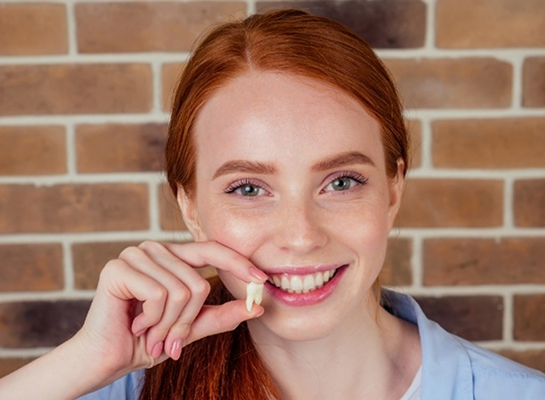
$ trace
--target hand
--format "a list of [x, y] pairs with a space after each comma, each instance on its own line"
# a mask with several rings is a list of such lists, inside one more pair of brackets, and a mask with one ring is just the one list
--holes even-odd
[[243, 300], [235, 300], [219, 306], [202, 306], [210, 290], [209, 283], [196, 272], [195, 268], [211, 265], [231, 273], [245, 282], [263, 282], [268, 278], [244, 257], [232, 250], [215, 242], [179, 244], [162, 244], [154, 242], [144, 242], [140, 246], [126, 248], [117, 259], [108, 262], [101, 273], [95, 297], [83, 327], [74, 339], [83, 346], [82, 355], [103, 366], [108, 380], [106, 384], [134, 370], [153, 366], [169, 357], [176, 359], [180, 357], [183, 346], [207, 336], [234, 329], [243, 321], [260, 316], [264, 311], [262, 307], [256, 306], [248, 313]]

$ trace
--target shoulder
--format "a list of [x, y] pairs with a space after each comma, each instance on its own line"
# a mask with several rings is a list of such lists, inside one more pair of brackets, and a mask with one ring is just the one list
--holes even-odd
[[117, 380], [101, 389], [83, 396], [78, 399], [80, 400], [137, 400], [139, 397], [143, 382], [144, 376], [144, 371], [140, 370], [129, 374]]
[[524, 399], [545, 399], [545, 374], [514, 362], [497, 354], [479, 347], [460, 338], [456, 337], [466, 350], [469, 357], [472, 369], [474, 384], [474, 394], [476, 400], [485, 399], [513, 399], [517, 398]]

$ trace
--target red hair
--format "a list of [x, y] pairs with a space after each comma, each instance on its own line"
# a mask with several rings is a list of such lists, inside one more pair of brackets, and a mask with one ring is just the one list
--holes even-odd
[[[242, 21], [224, 24], [211, 31], [198, 45], [181, 76], [174, 99], [165, 156], [165, 168], [170, 187], [176, 196], [179, 186], [190, 196], [194, 193], [196, 149], [192, 132], [195, 119], [201, 107], [218, 89], [234, 78], [250, 70], [283, 72], [308, 77], [336, 86], [355, 98], [380, 123], [388, 178], [395, 178], [398, 173], [398, 161], [402, 160], [405, 174], [409, 165], [409, 141], [396, 88], [385, 67], [369, 46], [353, 32], [336, 22], [295, 10], [279, 10], [251, 16]], [[170, 360], [148, 371], [140, 399], [160, 398], [201, 400], [220, 399], [240, 399], [267, 400], [280, 397], [268, 372], [252, 342], [245, 323], [235, 330], [203, 339], [185, 347], [178, 362]], [[209, 302], [220, 304], [232, 298], [220, 281], [216, 279], [213, 283]]]

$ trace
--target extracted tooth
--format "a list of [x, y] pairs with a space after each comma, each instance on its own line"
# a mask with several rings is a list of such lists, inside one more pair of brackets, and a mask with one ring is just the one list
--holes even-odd
[[257, 283], [251, 282], [247, 284], [247, 291], [246, 306], [248, 311], [251, 312], [254, 301], [258, 305], [260, 305], [262, 301], [262, 295], [264, 287], [264, 283]]

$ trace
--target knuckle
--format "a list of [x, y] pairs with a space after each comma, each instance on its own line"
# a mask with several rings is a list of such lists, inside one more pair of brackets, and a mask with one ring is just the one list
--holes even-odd
[[193, 290], [196, 296], [200, 298], [206, 298], [210, 292], [211, 288], [210, 284], [207, 280], [203, 279], [201, 279], [193, 286]]
[[156, 286], [154, 287], [149, 289], [149, 300], [160, 302], [164, 302], [167, 298], [168, 294], [167, 290], [164, 287], [160, 286]]
[[139, 250], [140, 249], [146, 251], [152, 251], [158, 249], [160, 246], [160, 244], [156, 242], [149, 240], [147, 240], [142, 242], [138, 245]]
[[191, 296], [189, 291], [182, 283], [178, 283], [174, 289], [170, 294], [169, 298], [178, 306], [183, 305], [188, 302]]
[[137, 255], [141, 254], [141, 250], [138, 247], [134, 246], [129, 246], [122, 251], [119, 256], [120, 259], [130, 259]]

